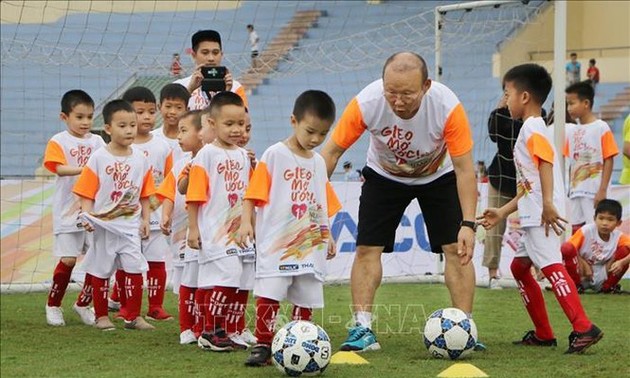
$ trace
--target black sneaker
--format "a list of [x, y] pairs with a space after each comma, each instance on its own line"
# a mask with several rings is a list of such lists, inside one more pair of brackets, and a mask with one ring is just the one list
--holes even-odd
[[603, 337], [603, 333], [597, 326], [593, 324], [591, 328], [587, 331], [583, 333], [573, 332], [569, 335], [569, 347], [565, 353], [565, 354], [582, 353], [589, 347], [597, 343]]
[[245, 362], [245, 366], [255, 367], [259, 367], [266, 366], [271, 364], [271, 347], [266, 344], [256, 344], [252, 349], [250, 355]]
[[224, 329], [218, 328], [214, 332], [208, 333], [204, 331], [198, 340], [198, 345], [201, 349], [214, 351], [219, 352], [227, 352], [233, 350], [233, 344], [231, 340], [226, 333]]
[[602, 289], [601, 288], [600, 293], [609, 294], [620, 294], [622, 293], [622, 289], [620, 284], [618, 284], [606, 290]]
[[522, 339], [517, 341], [513, 341], [514, 346], [515, 345], [540, 346], [549, 347], [557, 347], [557, 341], [555, 338], [547, 340], [542, 340], [537, 337], [534, 330], [531, 330], [526, 333]]

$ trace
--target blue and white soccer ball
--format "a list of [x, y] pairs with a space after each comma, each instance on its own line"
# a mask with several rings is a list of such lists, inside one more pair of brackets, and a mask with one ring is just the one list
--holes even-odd
[[473, 320], [467, 316], [465, 312], [456, 308], [440, 309], [432, 313], [427, 320], [424, 331], [424, 342], [431, 355], [436, 358], [449, 358], [453, 360], [466, 357], [473, 351], [477, 341], [477, 329]]
[[331, 355], [331, 346], [330, 339], [326, 332], [316, 324], [306, 321], [301, 320], [288, 323], [275, 334], [271, 347], [273, 364], [281, 371], [289, 376], [312, 375], [316, 375], [324, 372], [330, 361]]

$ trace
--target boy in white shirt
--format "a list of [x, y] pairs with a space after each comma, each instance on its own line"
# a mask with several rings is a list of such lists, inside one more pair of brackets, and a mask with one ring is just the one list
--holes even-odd
[[518, 210], [523, 235], [511, 266], [511, 271], [518, 285], [523, 302], [535, 328], [513, 344], [533, 346], [556, 346], [557, 342], [549, 321], [542, 292], [531, 272], [532, 265], [539, 268], [552, 285], [552, 289], [559, 303], [573, 327], [573, 331], [569, 336], [569, 346], [565, 354], [580, 353], [603, 338], [603, 332], [589, 320], [583, 308], [575, 285], [562, 263], [562, 257], [560, 253], [561, 235], [564, 229], [562, 214], [564, 200], [562, 178], [558, 156], [551, 141], [553, 133], [546, 125], [541, 115], [541, 108], [552, 86], [552, 80], [545, 68], [535, 64], [524, 64], [512, 68], [505, 74], [504, 79], [508, 108], [513, 119], [523, 119], [524, 123], [514, 147], [514, 158], [517, 174], [517, 196], [501, 208], [488, 208], [479, 218], [486, 229], [491, 228], [514, 211]]
[[[254, 287], [254, 294], [256, 298], [256, 337], [258, 342], [245, 362], [246, 366], [266, 366], [270, 361], [275, 321], [279, 308], [279, 302], [286, 299], [294, 305], [293, 319], [311, 320], [313, 308], [322, 308], [324, 304], [323, 285], [325, 273], [325, 261], [335, 256], [335, 245], [330, 232], [329, 218], [342, 208], [329, 182], [325, 161], [320, 155], [312, 150], [324, 141], [335, 119], [335, 105], [331, 98], [322, 91], [310, 90], [301, 94], [296, 100], [290, 122], [295, 132], [289, 138], [272, 146], [265, 151], [257, 165], [246, 193], [241, 226], [237, 239], [240, 247], [245, 248], [256, 239], [256, 277]], [[254, 207], [258, 207], [255, 217], [254, 223]]]
[[[105, 145], [101, 137], [90, 133], [93, 119], [94, 103], [91, 97], [83, 90], [72, 90], [65, 93], [62, 98], [60, 119], [67, 124], [67, 130], [54, 135], [47, 144], [43, 164], [46, 169], [57, 175], [55, 194], [53, 204], [53, 226], [54, 232], [53, 255], [60, 258], [55, 269], [46, 307], [47, 324], [54, 326], [65, 326], [61, 304], [78, 256], [87, 250], [87, 236], [78, 218], [81, 209], [79, 198], [70, 193], [79, 175], [93, 152]], [[89, 325], [94, 324], [94, 311], [88, 307], [92, 299], [91, 285], [89, 280], [85, 280], [83, 289], [73, 308], [80, 316], [83, 322]]]
[[150, 205], [149, 198], [155, 191], [151, 166], [141, 150], [131, 147], [137, 132], [135, 111], [131, 104], [123, 100], [115, 100], [106, 104], [103, 110], [104, 128], [111, 138], [110, 144], [96, 151], [89, 159], [72, 191], [81, 198], [81, 203], [83, 226], [86, 230], [93, 233], [92, 243], [83, 261], [83, 265], [91, 281], [94, 293], [93, 298], [96, 321], [95, 327], [102, 330], [111, 330], [115, 328], [108, 316], [108, 301], [109, 280], [118, 265], [125, 273], [124, 289], [127, 301], [125, 307], [121, 308], [124, 314], [125, 328], [146, 330], [154, 328], [140, 316], [142, 296], [143, 274], [149, 266], [141, 250], [141, 238], [148, 238], [149, 234]]
[[567, 124], [564, 149], [564, 155], [569, 161], [569, 174], [570, 220], [574, 234], [582, 225], [594, 219], [594, 210], [599, 201], [607, 197], [607, 191], [611, 178], [613, 166], [613, 159], [619, 151], [612, 133], [607, 123], [597, 118], [592, 111], [594, 96], [594, 91], [591, 85], [586, 82], [578, 82], [565, 89], [568, 112], [572, 119], [576, 120], [577, 124]]
[[173, 161], [177, 161], [187, 154], [182, 151], [177, 138], [178, 132], [178, 125], [181, 115], [187, 111], [187, 106], [190, 96], [186, 88], [179, 84], [175, 84], [171, 83], [164, 86], [160, 92], [160, 101], [159, 108], [163, 121], [163, 126], [152, 131], [151, 134], [166, 141], [169, 145], [173, 153]]

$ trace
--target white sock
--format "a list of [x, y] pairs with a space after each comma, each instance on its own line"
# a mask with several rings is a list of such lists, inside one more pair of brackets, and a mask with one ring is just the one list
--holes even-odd
[[371, 328], [372, 319], [372, 315], [370, 312], [362, 311], [358, 311], [354, 313], [355, 322], [360, 325], [364, 327], [372, 329]]

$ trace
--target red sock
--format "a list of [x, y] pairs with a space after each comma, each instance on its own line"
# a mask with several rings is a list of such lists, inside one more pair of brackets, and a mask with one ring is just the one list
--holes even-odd
[[258, 341], [258, 343], [263, 344], [271, 345], [274, 335], [274, 330], [279, 307], [279, 302], [274, 300], [262, 297], [258, 297], [256, 301], [256, 324], [255, 335]]
[[227, 322], [228, 308], [234, 307], [237, 288], [220, 286], [216, 286], [212, 289], [209, 304], [209, 322], [205, 323], [210, 326], [211, 331], [220, 328], [227, 330]]
[[575, 285], [577, 286], [581, 284], [581, 278], [578, 272], [578, 262], [577, 251], [574, 245], [569, 242], [562, 243], [561, 251], [564, 265], [566, 269], [568, 274], [574, 282]]
[[249, 290], [239, 290], [236, 295], [237, 295], [237, 300], [241, 307], [241, 316], [237, 318], [236, 325], [236, 331], [240, 333], [246, 328], [246, 311], [248, 303], [249, 295]]
[[161, 309], [163, 306], [167, 275], [165, 262], [152, 262], [148, 262], [149, 268], [147, 275], [148, 297], [149, 307], [149, 311], [156, 309]]
[[544, 340], [554, 339], [554, 335], [548, 317], [544, 300], [541, 289], [536, 280], [532, 275], [530, 270], [532, 263], [529, 258], [521, 258], [517, 257], [513, 259], [510, 267], [514, 278], [516, 280], [523, 302], [530, 317], [535, 327], [535, 334], [539, 339]]
[[201, 333], [206, 331], [205, 325], [207, 302], [205, 302], [205, 297], [209, 289], [203, 289], [197, 288], [195, 292], [195, 298], [194, 296], [195, 304], [194, 310], [195, 316], [195, 322], [193, 326], [193, 331], [196, 335], [200, 335]]
[[61, 261], [59, 261], [54, 271], [53, 276], [53, 280], [50, 291], [48, 297], [47, 305], [51, 307], [60, 307], [68, 285], [70, 280], [72, 271], [75, 266], [69, 266], [65, 264]]
[[301, 307], [296, 305], [294, 305], [292, 315], [292, 320], [300, 320], [311, 321], [312, 319], [312, 309], [310, 308]]
[[[610, 272], [607, 279], [604, 283], [602, 287], [602, 291], [607, 292], [611, 291], [620, 281], [628, 269], [630, 264], [625, 264], [622, 268], [621, 274], [615, 275]], [[630, 248], [626, 246], [618, 246], [615, 252], [613, 261], [617, 261], [622, 259], [626, 257], [630, 252]]]
[[143, 279], [142, 274], [136, 273], [134, 274], [125, 272], [125, 283], [124, 290], [126, 298], [126, 305], [124, 313], [124, 319], [127, 321], [133, 321], [140, 315], [142, 299], [143, 283]]
[[180, 332], [187, 330], [192, 329], [195, 322], [195, 311], [194, 313], [196, 288], [192, 288], [180, 285], [179, 290], [179, 316]]
[[545, 267], [541, 269], [545, 276], [550, 281], [554, 293], [565, 314], [576, 332], [585, 332], [589, 330], [592, 324], [585, 313], [578, 294], [576, 286], [572, 280], [568, 279], [568, 274], [563, 265], [557, 263]]
[[107, 300], [109, 292], [109, 280], [100, 278], [87, 274], [89, 281], [93, 288], [93, 299], [95, 315], [95, 318], [98, 319], [105, 316], [108, 316], [108, 307]]
[[92, 276], [86, 273], [83, 286], [81, 292], [80, 292], [76, 302], [77, 306], [82, 307], [86, 307], [92, 302], [93, 292], [93, 288], [91, 280]]
[[125, 286], [125, 272], [120, 269], [116, 271], [115, 277], [115, 281], [111, 297], [112, 300], [120, 303], [120, 307], [126, 307], [126, 297], [124, 288]]
[[[225, 329], [228, 334], [242, 331], [244, 328], [244, 314], [246, 302], [249, 291], [237, 289], [236, 290], [233, 295], [232, 303], [229, 304], [227, 308], [226, 321], [226, 327]], [[243, 302], [243, 298], [245, 298], [245, 303]]]

